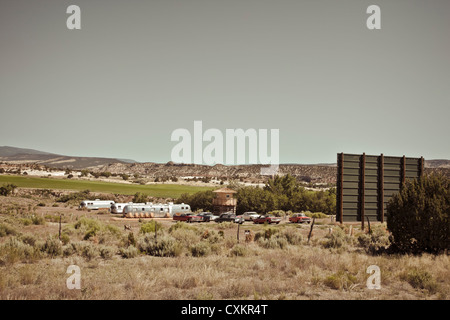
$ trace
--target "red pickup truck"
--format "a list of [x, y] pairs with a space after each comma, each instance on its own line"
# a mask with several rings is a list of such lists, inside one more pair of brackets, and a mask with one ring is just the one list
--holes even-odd
[[173, 220], [176, 221], [184, 221], [189, 223], [194, 222], [199, 222], [203, 221], [203, 217], [190, 213], [184, 213], [186, 214], [175, 215], [173, 216]]
[[311, 218], [307, 216], [303, 213], [296, 213], [290, 217], [289, 220], [292, 223], [311, 223]]

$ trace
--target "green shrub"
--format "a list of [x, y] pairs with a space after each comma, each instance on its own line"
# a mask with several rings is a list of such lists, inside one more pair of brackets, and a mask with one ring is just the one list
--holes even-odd
[[222, 222], [218, 224], [217, 228], [220, 230], [231, 229], [237, 226], [236, 225], [234, 222], [226, 221], [224, 222]]
[[324, 285], [336, 290], [346, 290], [350, 289], [351, 286], [357, 283], [357, 278], [348, 272], [342, 270], [327, 277], [323, 280]]
[[151, 220], [141, 224], [140, 229], [140, 233], [142, 234], [151, 233], [149, 234], [154, 234], [155, 232], [155, 227], [157, 231], [157, 234], [162, 228], [162, 224], [154, 220]]
[[243, 256], [247, 256], [248, 254], [248, 248], [247, 248], [243, 245], [237, 244], [233, 246], [230, 251], [230, 255], [235, 256], [239, 256], [239, 257]]
[[175, 232], [174, 231], [179, 229], [190, 230], [197, 232], [199, 231], [198, 227], [191, 224], [189, 224], [182, 222], [178, 221], [170, 227], [168, 231], [169, 231], [169, 233]]
[[119, 255], [123, 257], [121, 258], [128, 258], [126, 259], [138, 257], [137, 256], [139, 255], [139, 250], [135, 247], [131, 245], [126, 248], [119, 248]]
[[90, 191], [89, 190], [85, 190], [83, 191], [77, 192], [64, 195], [60, 197], [55, 201], [60, 202], [61, 202], [65, 203], [70, 201], [73, 202], [80, 202], [88, 198], [89, 198]]
[[211, 252], [210, 244], [205, 241], [200, 241], [190, 247], [190, 251], [193, 257], [200, 257], [209, 255]]
[[256, 242], [258, 245], [264, 248], [269, 249], [283, 249], [287, 247], [288, 243], [286, 239], [282, 236], [277, 234], [278, 235], [273, 236], [269, 238], [259, 238]]
[[27, 244], [34, 247], [36, 245], [37, 241], [37, 240], [34, 235], [26, 234], [25, 235], [21, 235], [19, 239], [25, 244]]
[[286, 228], [282, 231], [281, 232], [281, 236], [283, 236], [287, 241], [290, 245], [297, 245], [301, 244], [302, 240], [302, 236], [300, 232], [297, 228]]
[[3, 237], [11, 235], [14, 236], [14, 235], [18, 235], [18, 231], [17, 231], [11, 226], [7, 224], [1, 223], [0, 226], [0, 237]]
[[67, 245], [70, 241], [70, 238], [68, 234], [67, 233], [63, 233], [62, 232], [61, 237], [60, 239], [63, 245]]
[[170, 233], [171, 236], [175, 239], [182, 245], [186, 247], [189, 247], [190, 245], [199, 241], [200, 237], [197, 232], [191, 229], [177, 228]]
[[307, 211], [306, 210], [305, 215], [311, 218], [321, 219], [325, 218], [329, 218], [327, 217], [329, 216], [321, 212], [315, 212], [313, 213], [309, 211]]
[[274, 234], [278, 232], [278, 230], [277, 228], [269, 227], [265, 227], [264, 229], [260, 231], [255, 233], [255, 235], [254, 240], [257, 241], [262, 238], [263, 239], [270, 239]]
[[103, 236], [106, 234], [110, 234], [114, 236], [121, 236], [121, 232], [120, 232], [119, 228], [113, 225], [103, 225], [100, 221], [93, 219], [83, 217], [77, 221], [74, 225], [74, 229], [84, 234], [83, 240], [88, 240], [93, 237], [99, 234]]
[[18, 238], [12, 237], [6, 242], [0, 245], [0, 265], [11, 265], [20, 261], [26, 263], [34, 262], [41, 258], [42, 254], [38, 247], [27, 244], [23, 242]]
[[389, 202], [387, 206], [387, 226], [392, 234], [392, 248], [397, 251], [405, 253], [411, 253], [415, 254], [423, 252], [438, 253], [450, 248], [450, 243], [449, 236], [450, 232], [450, 179], [443, 176], [431, 175], [433, 176], [424, 176], [419, 179], [407, 180], [400, 192], [394, 195]]
[[404, 272], [400, 275], [400, 279], [406, 281], [413, 287], [417, 289], [423, 289], [427, 290], [431, 293], [435, 293], [437, 291], [438, 285], [436, 281], [430, 273], [426, 271], [416, 268], [414, 268]]
[[148, 196], [140, 192], [136, 192], [134, 196], [132, 202], [135, 203], [144, 203], [148, 202]]
[[31, 218], [32, 224], [35, 225], [45, 225], [46, 222], [44, 217], [40, 216], [33, 215]]
[[82, 257], [89, 261], [96, 257], [99, 253], [95, 245], [89, 243], [84, 245], [81, 252]]
[[363, 233], [358, 235], [357, 239], [360, 247], [364, 248], [367, 253], [372, 254], [378, 254], [382, 253], [386, 251], [390, 244], [389, 236], [386, 232], [383, 227], [373, 227], [371, 233]]
[[52, 258], [57, 256], [62, 255], [62, 246], [58, 238], [53, 237], [49, 237], [42, 246], [41, 251], [52, 257]]
[[322, 246], [326, 248], [332, 248], [336, 249], [341, 248], [346, 248], [348, 244], [349, 245], [353, 244], [353, 238], [345, 233], [344, 230], [339, 227], [336, 227], [331, 234], [327, 234], [325, 237], [325, 241], [323, 243], [322, 241]]
[[1, 187], [0, 188], [0, 195], [3, 196], [8, 196], [14, 192], [17, 187], [16, 185], [12, 184], [5, 184]]
[[152, 256], [167, 257], [172, 257], [179, 256], [181, 252], [182, 248], [180, 244], [173, 237], [165, 235], [155, 239], [153, 235], [147, 234], [142, 238], [138, 242], [138, 248], [143, 252], [147, 254]]
[[108, 246], [101, 246], [99, 249], [100, 256], [105, 260], [110, 259], [112, 258], [115, 252], [115, 251], [114, 247]]

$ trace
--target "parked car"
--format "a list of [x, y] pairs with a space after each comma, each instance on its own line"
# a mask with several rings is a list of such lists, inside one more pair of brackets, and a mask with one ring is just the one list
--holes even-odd
[[245, 220], [243, 216], [242, 215], [238, 215], [238, 217], [237, 215], [234, 222], [237, 223], [241, 224], [245, 222]]
[[211, 212], [202, 212], [197, 215], [202, 217], [202, 222], [207, 222], [214, 221], [218, 216], [213, 215]]
[[245, 221], [252, 221], [260, 216], [258, 213], [254, 212], [246, 212], [242, 215]]
[[272, 216], [264, 215], [262, 215], [252, 221], [256, 224], [265, 224], [263, 223], [274, 224], [272, 223], [278, 224], [281, 222], [281, 218]]
[[173, 218], [174, 221], [184, 221], [189, 223], [194, 222], [199, 222], [203, 221], [203, 217], [192, 213], [185, 213], [178, 215], [174, 215]]
[[243, 216], [237, 216], [233, 213], [222, 213], [216, 220], [215, 218], [215, 222], [219, 223], [222, 222], [231, 222], [243, 224], [244, 220], [242, 217]]
[[290, 217], [289, 220], [292, 223], [311, 223], [311, 218], [307, 216], [303, 213], [296, 213]]

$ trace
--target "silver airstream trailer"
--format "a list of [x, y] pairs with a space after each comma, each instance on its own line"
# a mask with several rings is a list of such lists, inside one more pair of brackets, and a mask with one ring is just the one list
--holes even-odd
[[130, 205], [145, 205], [145, 203], [137, 203], [130, 202], [126, 203], [116, 203], [112, 204], [110, 210], [112, 214], [122, 214], [125, 207], [125, 206]]
[[129, 204], [124, 207], [123, 212], [123, 216], [129, 218], [169, 218], [176, 214], [186, 213], [191, 211], [190, 206], [186, 204], [173, 205], [173, 203], [165, 204], [156, 204], [149, 203], [145, 204]]
[[115, 202], [111, 200], [101, 200], [97, 199], [95, 200], [85, 200], [80, 203], [79, 207], [80, 209], [84, 209], [84, 208], [93, 210], [106, 209], [110, 209], [112, 204], [116, 203]]

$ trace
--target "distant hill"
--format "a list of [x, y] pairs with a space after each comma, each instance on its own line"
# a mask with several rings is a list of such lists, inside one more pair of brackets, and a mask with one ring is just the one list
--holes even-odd
[[30, 149], [21, 148], [6, 146], [0, 146], [0, 162], [15, 163], [21, 163], [25, 164], [30, 163], [42, 165], [53, 168], [83, 169], [88, 168], [93, 168], [114, 163], [131, 163], [136, 161], [130, 160], [121, 160], [113, 158], [91, 157], [82, 157], [61, 155]]
[[[127, 174], [131, 176], [136, 175], [142, 178], [150, 179], [174, 177], [198, 177], [236, 179], [243, 181], [261, 182], [265, 180], [268, 176], [260, 176], [260, 169], [265, 166], [260, 164], [250, 165], [224, 165], [218, 164], [213, 166], [192, 164], [177, 164], [170, 161], [166, 163], [155, 163], [151, 162], [139, 163], [132, 160], [124, 159], [89, 157], [76, 157], [54, 154], [31, 149], [25, 149], [6, 146], [0, 148], [0, 162], [7, 162], [10, 166], [38, 164], [51, 168], [72, 169], [89, 169], [95, 172], [109, 172], [115, 174]], [[279, 164], [279, 175], [290, 174], [296, 177], [299, 181], [316, 184], [336, 184], [336, 163], [322, 163], [320, 164]], [[442, 173], [450, 177], [450, 160], [425, 160], [425, 173]]]
[[0, 157], [12, 157], [23, 154], [34, 155], [51, 155], [51, 153], [30, 149], [21, 148], [6, 146], [1, 146], [0, 149]]
[[442, 160], [436, 159], [438, 160], [425, 160], [425, 167], [428, 168], [450, 168], [450, 160]]

